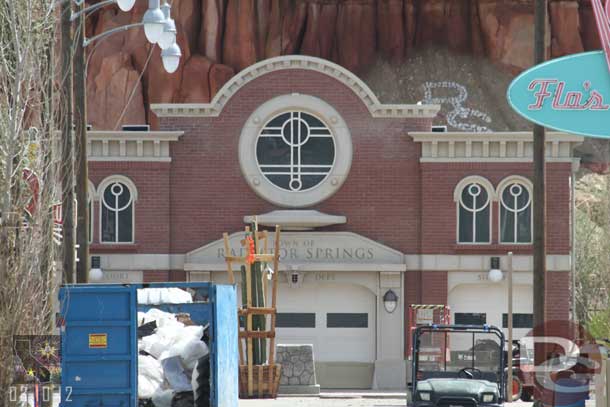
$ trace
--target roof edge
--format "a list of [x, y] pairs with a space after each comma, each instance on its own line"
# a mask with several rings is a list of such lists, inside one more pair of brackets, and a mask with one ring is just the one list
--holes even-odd
[[350, 71], [334, 63], [324, 59], [300, 55], [287, 55], [267, 59], [254, 64], [239, 72], [224, 85], [209, 103], [193, 104], [151, 104], [151, 110], [159, 117], [218, 117], [226, 104], [234, 94], [246, 84], [262, 75], [276, 71], [290, 69], [304, 69], [318, 72], [334, 78], [341, 82], [353, 91], [367, 107], [373, 117], [386, 118], [417, 118], [430, 119], [435, 117], [440, 110], [440, 105], [400, 104], [382, 104], [366, 83]]

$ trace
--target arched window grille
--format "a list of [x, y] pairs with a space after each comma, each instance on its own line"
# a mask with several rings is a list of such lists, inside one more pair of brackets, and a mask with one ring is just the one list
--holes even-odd
[[262, 129], [259, 135], [256, 146], [256, 157], [259, 168], [262, 173], [271, 183], [285, 191], [298, 192], [307, 191], [321, 184], [332, 170], [336, 158], [334, 138], [329, 127], [314, 115], [299, 111], [289, 111], [278, 115], [271, 119]]
[[500, 192], [500, 243], [532, 243], [532, 216], [531, 209], [532, 205], [531, 192], [523, 183], [515, 182], [510, 182]]
[[134, 241], [133, 235], [134, 213], [134, 192], [125, 183], [118, 181], [113, 181], [108, 184], [101, 193], [101, 203], [100, 207], [101, 213], [101, 243], [130, 243]]
[[490, 243], [490, 239], [491, 235], [490, 230], [490, 197], [486, 188], [478, 182], [472, 182], [464, 186], [459, 196], [458, 209], [458, 243]]

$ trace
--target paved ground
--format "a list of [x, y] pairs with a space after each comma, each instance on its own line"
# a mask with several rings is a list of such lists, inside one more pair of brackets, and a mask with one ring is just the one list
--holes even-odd
[[[384, 407], [405, 406], [406, 402], [404, 397], [397, 393], [348, 393], [334, 392], [332, 393], [324, 393], [319, 397], [282, 397], [275, 400], [240, 400], [239, 407]], [[531, 407], [533, 403], [518, 402], [504, 404], [508, 407]], [[595, 407], [595, 401], [587, 401], [587, 407]], [[59, 398], [56, 394], [54, 406], [59, 406]]]
[[[384, 407], [405, 406], [406, 402], [405, 399], [389, 398], [297, 398], [280, 398], [276, 400], [240, 400], [240, 407]], [[533, 404], [520, 402], [516, 403], [505, 404], [508, 407], [529, 407]]]
[[[376, 393], [340, 393], [336, 392], [322, 394], [321, 397], [306, 397], [302, 398], [296, 397], [282, 397], [275, 400], [240, 400], [239, 407], [383, 407], [406, 406], [405, 398], [396, 393], [386, 393], [382, 394]], [[514, 407], [530, 407], [532, 403], [521, 403], [515, 403], [507, 404], [507, 406]], [[57, 394], [54, 401], [54, 406], [59, 406], [59, 398]]]

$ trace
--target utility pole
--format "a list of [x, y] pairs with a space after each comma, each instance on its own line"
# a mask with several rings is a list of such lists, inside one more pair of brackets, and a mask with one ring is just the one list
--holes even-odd
[[[533, 322], [536, 336], [544, 336], [545, 309], [546, 245], [546, 213], [545, 172], [545, 127], [535, 124], [533, 132], [534, 194], [533, 207], [534, 232], [533, 259]], [[543, 63], [546, 58], [546, 40], [547, 0], [535, 0], [535, 29], [534, 50], [535, 64]], [[536, 367], [544, 362], [544, 345], [536, 343], [534, 347], [534, 357]]]
[[63, 266], [62, 283], [74, 283], [75, 258], [74, 195], [74, 176], [72, 116], [72, 53], [71, 6], [71, 0], [62, 0], [61, 5], [61, 87], [62, 91], [61, 98], [63, 102], [62, 107], [62, 142], [61, 167], [60, 171], [62, 190], [62, 208], [63, 226], [62, 230]]
[[[75, 50], [73, 66], [74, 90], [74, 100], [75, 140], [75, 148], [77, 169], [76, 176], [77, 222], [78, 261], [76, 265], [76, 283], [87, 283], [89, 272], [89, 230], [90, 226], [88, 208], [88, 175], [87, 152], [87, 125], [86, 102], [86, 59], [83, 42], [85, 38], [85, 23], [86, 13], [83, 12], [75, 22]], [[84, 0], [80, 7], [81, 11], [86, 7]]]
[[507, 386], [508, 392], [507, 402], [513, 402], [513, 252], [508, 252], [508, 269], [507, 273], [508, 285], [508, 302], [507, 325], [508, 329], [507, 364]]

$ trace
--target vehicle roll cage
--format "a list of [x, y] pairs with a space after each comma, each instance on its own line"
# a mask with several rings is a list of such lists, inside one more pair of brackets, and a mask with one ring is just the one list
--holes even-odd
[[[492, 325], [453, 325], [431, 324], [429, 325], [417, 327], [413, 332], [412, 342], [413, 346], [412, 355], [412, 390], [414, 394], [417, 389], [417, 384], [418, 378], [417, 376], [419, 361], [420, 336], [425, 333], [432, 332], [466, 332], [474, 334], [480, 333], [487, 334], [494, 334], [500, 339], [500, 349], [499, 354], [500, 359], [498, 376], [499, 378], [500, 399], [504, 400], [505, 390], [506, 385], [504, 375], [505, 358], [504, 351], [505, 337], [502, 331], [498, 328]], [[472, 366], [475, 369], [474, 346], [474, 340], [473, 342], [472, 353], [473, 351]]]

